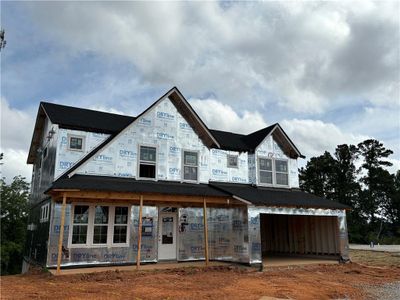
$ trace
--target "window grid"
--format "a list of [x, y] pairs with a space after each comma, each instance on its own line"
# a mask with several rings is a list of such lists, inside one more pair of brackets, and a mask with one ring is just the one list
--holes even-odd
[[259, 157], [258, 160], [259, 183], [268, 185], [289, 186], [288, 160], [284, 159], [280, 159], [266, 158]]
[[82, 247], [88, 248], [93, 247], [128, 246], [129, 236], [130, 210], [128, 206], [98, 205], [92, 205], [76, 204], [73, 209], [72, 222], [72, 230], [69, 237], [69, 247], [77, 248]]
[[139, 163], [139, 178], [146, 178], [155, 179], [156, 177], [156, 157], [157, 151], [156, 147], [146, 146], [140, 146]]
[[183, 174], [183, 178], [184, 180], [193, 181], [198, 181], [198, 152], [188, 151], [184, 151], [183, 154], [183, 167], [184, 171]]
[[238, 168], [238, 155], [227, 155], [227, 167], [230, 168]]
[[72, 238], [72, 244], [86, 244], [87, 242], [87, 237], [89, 221], [89, 206], [85, 205], [78, 205], [74, 207], [73, 225]]

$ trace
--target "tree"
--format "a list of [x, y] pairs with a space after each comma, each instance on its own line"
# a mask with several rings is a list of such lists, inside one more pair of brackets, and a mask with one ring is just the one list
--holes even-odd
[[318, 196], [329, 198], [333, 190], [332, 183], [332, 179], [334, 170], [335, 160], [327, 150], [324, 154], [318, 157], [314, 157], [310, 159], [305, 168], [301, 168], [299, 171], [300, 188], [306, 191], [314, 194]]
[[[392, 163], [384, 159], [391, 155], [393, 151], [385, 148], [378, 140], [369, 139], [358, 144], [358, 150], [363, 159], [362, 168], [365, 174], [361, 178], [361, 182], [364, 184], [365, 188], [360, 196], [361, 209], [369, 219], [370, 231], [376, 231], [376, 238], [379, 239], [381, 233], [384, 220], [383, 220], [387, 209], [393, 186], [393, 176], [383, 167], [392, 166]], [[377, 224], [377, 218], [380, 224]]]
[[[387, 149], [378, 140], [366, 140], [357, 146], [343, 144], [336, 147], [333, 157], [328, 151], [320, 156], [311, 158], [306, 167], [299, 169], [300, 187], [304, 190], [325, 198], [345, 204], [353, 208], [347, 214], [347, 218], [350, 241], [355, 242], [367, 243], [372, 240], [381, 241], [389, 238], [393, 241], [400, 237], [400, 171], [396, 176], [388, 172], [385, 167], [392, 165], [386, 158], [392, 154], [391, 150]], [[362, 158], [362, 165], [358, 170], [354, 163]]]
[[7, 185], [4, 179], [0, 179], [0, 200], [1, 206], [0, 210], [1, 232], [1, 245], [0, 249], [1, 261], [1, 275], [8, 274], [15, 274], [21, 272], [23, 253], [27, 226], [28, 206], [29, 185], [22, 176], [15, 176], [11, 184]]

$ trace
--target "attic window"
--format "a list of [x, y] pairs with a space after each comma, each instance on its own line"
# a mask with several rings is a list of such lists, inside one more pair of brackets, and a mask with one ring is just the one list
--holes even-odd
[[236, 155], [227, 155], [227, 167], [230, 168], [238, 168], [238, 156]]
[[69, 135], [68, 136], [68, 148], [69, 150], [78, 151], [83, 151], [84, 145], [84, 138], [83, 136]]

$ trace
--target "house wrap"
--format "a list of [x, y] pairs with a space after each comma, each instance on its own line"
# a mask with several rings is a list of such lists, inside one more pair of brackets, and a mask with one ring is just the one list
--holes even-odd
[[346, 222], [347, 206], [301, 191], [298, 179], [298, 159], [305, 158], [278, 123], [246, 135], [209, 129], [196, 113], [177, 88], [173, 88], [136, 117], [124, 116], [44, 102], [40, 103], [27, 162], [33, 166], [26, 259], [50, 268], [89, 265], [149, 263], [162, 261], [217, 260], [237, 262], [253, 265], [262, 263], [263, 257], [274, 255], [325, 256], [344, 260], [348, 260], [348, 242]]

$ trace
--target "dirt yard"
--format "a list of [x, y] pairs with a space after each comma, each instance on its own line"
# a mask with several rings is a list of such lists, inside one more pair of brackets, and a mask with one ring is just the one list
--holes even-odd
[[370, 252], [354, 250], [351, 254], [354, 263], [335, 265], [317, 265], [309, 266], [269, 268], [261, 272], [248, 268], [238, 266], [233, 267], [188, 268], [182, 269], [160, 270], [133, 272], [111, 271], [100, 273], [54, 276], [47, 273], [7, 276], [1, 278], [1, 295], [2, 299], [103, 299], [258, 299], [272, 299], [268, 297], [299, 299], [372, 299], [377, 297], [370, 293], [371, 285], [379, 287], [388, 284], [400, 282], [400, 253], [388, 253]]

